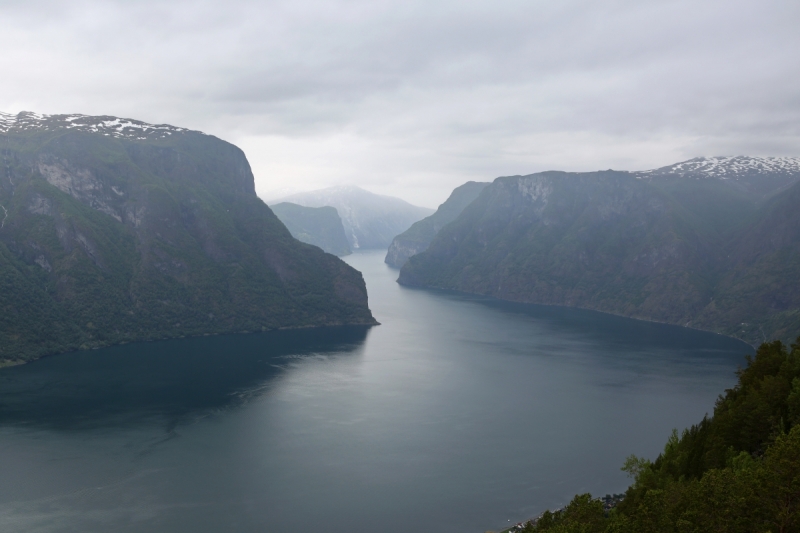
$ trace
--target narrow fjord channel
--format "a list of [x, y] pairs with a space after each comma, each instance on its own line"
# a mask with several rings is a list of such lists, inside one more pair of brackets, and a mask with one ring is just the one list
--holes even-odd
[[372, 311], [382, 325], [374, 328], [332, 328], [144, 343], [61, 355], [0, 371], [0, 531], [231, 532], [409, 532], [478, 533], [533, 516], [545, 508], [561, 506], [578, 492], [622, 492], [629, 482], [619, 468], [629, 453], [655, 457], [673, 428], [684, 428], [711, 412], [717, 395], [735, 383], [735, 370], [753, 350], [744, 343], [712, 334], [572, 309], [518, 305], [458, 294], [406, 289], [394, 283], [398, 273], [384, 265], [381, 250], [345, 258], [366, 277]]

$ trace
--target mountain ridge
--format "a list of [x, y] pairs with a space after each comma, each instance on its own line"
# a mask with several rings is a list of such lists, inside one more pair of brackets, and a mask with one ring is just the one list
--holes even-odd
[[773, 157], [743, 156], [734, 156], [698, 157], [681, 162], [654, 169], [642, 171], [634, 171], [633, 174], [654, 176], [661, 175], [703, 176], [723, 179], [734, 179], [738, 176], [755, 173], [766, 174], [783, 173], [795, 175], [800, 172], [800, 157]]
[[28, 111], [23, 111], [17, 114], [12, 114], [0, 112], [0, 133], [5, 133], [33, 131], [50, 131], [65, 130], [80, 131], [88, 133], [99, 133], [115, 137], [142, 140], [149, 138], [163, 138], [178, 133], [190, 132], [205, 135], [209, 135], [202, 132], [174, 126], [167, 124], [150, 124], [139, 120], [123, 118], [107, 115], [95, 116], [79, 114], [40, 114]]

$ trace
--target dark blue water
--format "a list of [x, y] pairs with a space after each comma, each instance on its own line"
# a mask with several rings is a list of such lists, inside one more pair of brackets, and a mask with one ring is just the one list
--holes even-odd
[[628, 453], [655, 457], [673, 428], [684, 428], [712, 410], [716, 396], [735, 382], [735, 370], [751, 347], [717, 335], [578, 310], [510, 304], [457, 294], [404, 289], [395, 283], [396, 273], [382, 263], [382, 252], [351, 255], [347, 260], [365, 274], [373, 312], [382, 325], [374, 328], [338, 328], [166, 341], [67, 354], [0, 371], [0, 531], [231, 532], [323, 531], [328, 532], [482, 532], [533, 516], [545, 508], [563, 505], [577, 492], [622, 492], [628, 481], [619, 468]]

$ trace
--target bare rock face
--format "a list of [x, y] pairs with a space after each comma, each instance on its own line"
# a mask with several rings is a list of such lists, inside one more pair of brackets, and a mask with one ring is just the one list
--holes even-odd
[[427, 249], [429, 242], [419, 241], [413, 241], [399, 236], [394, 239], [387, 252], [384, 262], [389, 265], [398, 268], [402, 267], [408, 260], [411, 257], [418, 254]]
[[338, 259], [297, 241], [257, 196], [248, 162], [239, 148], [209, 135], [165, 125], [151, 125], [128, 119], [74, 115], [44, 116], [23, 112], [15, 116], [0, 114], [0, 345], [0, 361], [25, 360], [52, 353], [132, 341], [195, 335], [343, 324], [374, 324], [362, 275]]
[[[95, 177], [89, 169], [76, 169], [70, 168], [70, 163], [66, 160], [45, 162], [41, 160], [48, 158], [41, 157], [38, 163], [38, 170], [41, 176], [45, 178], [47, 182], [76, 199], [122, 222], [122, 216], [110, 205], [114, 199], [109, 197], [109, 191], [104, 190], [103, 184]], [[115, 195], [122, 195], [116, 191]], [[107, 188], [113, 189], [113, 186]]]

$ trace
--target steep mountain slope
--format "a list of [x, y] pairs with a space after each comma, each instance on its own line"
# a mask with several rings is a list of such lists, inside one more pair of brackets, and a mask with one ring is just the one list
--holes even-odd
[[710, 296], [707, 281], [697, 274], [705, 262], [703, 251], [714, 245], [696, 225], [683, 223], [687, 216], [679, 204], [650, 184], [622, 172], [607, 171], [581, 174], [550, 172], [521, 177], [497, 178], [454, 222], [442, 229], [426, 251], [410, 259], [400, 272], [399, 283], [463, 290], [511, 300], [585, 307], [645, 318], [684, 323], [689, 319], [691, 310], [702, 307]]
[[700, 319], [700, 325], [709, 328], [716, 324], [730, 324], [723, 332], [762, 341], [776, 338], [793, 341], [800, 333], [800, 208], [800, 183], [796, 183], [787, 190], [775, 196], [750, 217], [746, 226], [727, 247], [725, 261], [726, 267], [718, 288], [716, 301]]
[[425, 250], [442, 227], [456, 219], [466, 206], [476, 199], [480, 193], [489, 183], [485, 182], [476, 182], [470, 181], [456, 188], [444, 203], [440, 205], [436, 212], [428, 217], [415, 223], [406, 231], [394, 238], [389, 248], [384, 262], [399, 269], [409, 258]]
[[339, 256], [345, 256], [351, 253], [342, 222], [335, 208], [328, 206], [316, 208], [302, 206], [286, 202], [270, 205], [272, 210], [295, 238], [303, 242], [317, 246], [326, 252]]
[[255, 193], [253, 177], [244, 154], [235, 146], [200, 132], [118, 118], [75, 115], [44, 116], [22, 113], [0, 116], [0, 331], [0, 361], [25, 360], [52, 353], [147, 339], [335, 324], [373, 324], [362, 275], [336, 258], [295, 240]]
[[342, 220], [351, 249], [387, 248], [395, 236], [406, 230], [415, 222], [433, 213], [432, 209], [415, 206], [398, 198], [375, 194], [354, 186], [339, 186], [321, 190], [294, 194], [270, 203], [273, 204], [282, 201], [310, 207], [332, 206], [337, 210]]
[[787, 339], [800, 334], [797, 253], [799, 238], [795, 205], [800, 172], [759, 180], [750, 173], [748, 183], [711, 176], [606, 171], [593, 173], [547, 172], [533, 175], [498, 178], [450, 224], [441, 230], [426, 251], [409, 259], [397, 279], [401, 284], [452, 289], [517, 301], [582, 307], [634, 317], [702, 328], [733, 335], [755, 343], [774, 336]]

